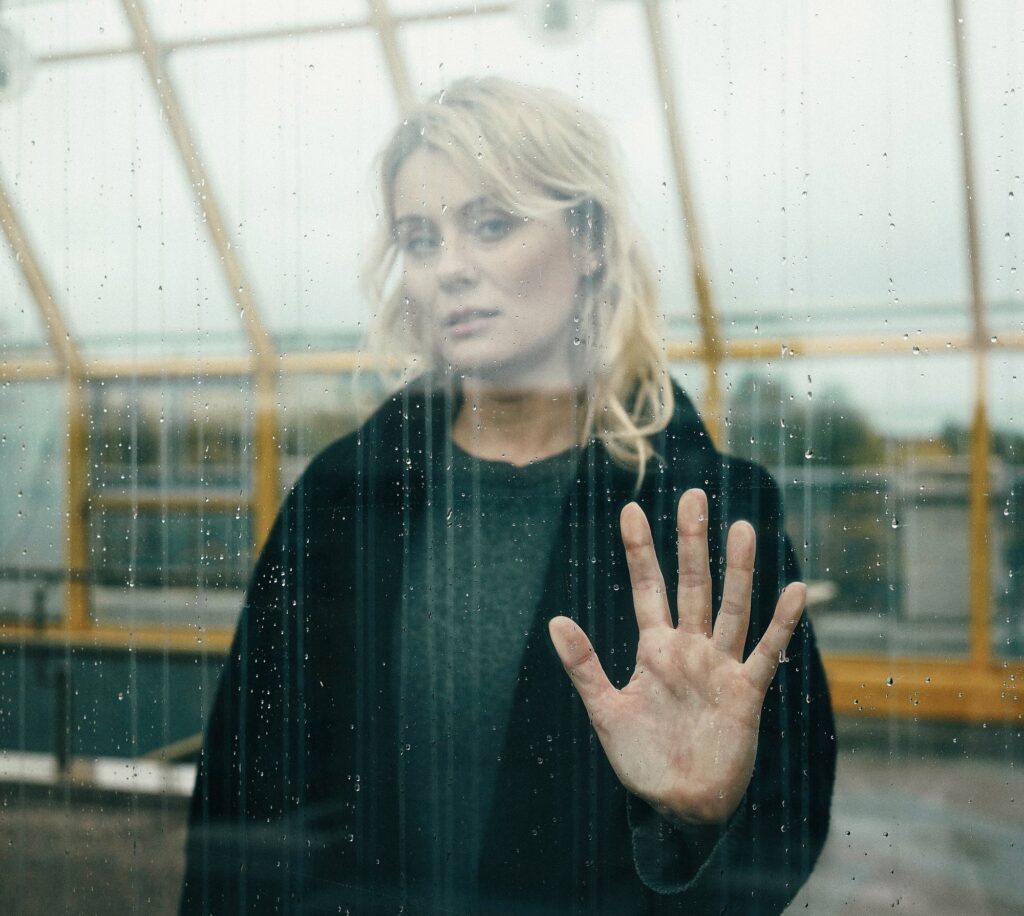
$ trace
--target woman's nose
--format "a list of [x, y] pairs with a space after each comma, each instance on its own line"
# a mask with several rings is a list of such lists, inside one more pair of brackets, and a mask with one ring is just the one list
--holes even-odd
[[451, 239], [447, 238], [442, 241], [437, 267], [439, 284], [447, 292], [453, 292], [473, 284], [476, 279], [476, 270], [469, 252], [463, 240], [456, 238]]

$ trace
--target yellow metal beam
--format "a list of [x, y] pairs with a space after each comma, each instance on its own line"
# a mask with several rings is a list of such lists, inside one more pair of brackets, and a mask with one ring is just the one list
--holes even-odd
[[253, 358], [247, 355], [234, 356], [219, 356], [175, 357], [156, 359], [106, 359], [89, 361], [84, 368], [85, 375], [90, 379], [107, 380], [172, 377], [201, 379], [215, 376], [224, 377], [242, 377], [253, 373], [256, 367]]
[[191, 185], [226, 276], [226, 282], [239, 307], [249, 342], [257, 359], [270, 360], [274, 354], [272, 342], [260, 317], [249, 282], [246, 278], [209, 179], [180, 104], [179, 98], [169, 71], [165, 65], [165, 51], [155, 40], [142, 4], [133, 0], [121, 0], [136, 43], [173, 138], [188, 174]]
[[14, 643], [18, 645], [123, 649], [127, 651], [141, 650], [164, 651], [179, 653], [225, 653], [230, 647], [233, 635], [233, 629], [209, 629], [193, 626], [166, 627], [152, 626], [123, 627], [110, 625], [97, 625], [84, 629], [75, 630], [67, 623], [40, 628], [22, 623], [0, 622], [0, 645]]
[[21, 360], [11, 362], [0, 360], [0, 381], [28, 381], [57, 379], [64, 375], [64, 370], [49, 359], [33, 359]]
[[228, 512], [244, 510], [248, 512], [252, 502], [248, 494], [223, 492], [224, 491], [206, 492], [200, 490], [178, 492], [150, 492], [138, 491], [132, 494], [103, 491], [94, 493], [90, 499], [94, 510], [130, 511], [147, 512], [203, 510]]
[[978, 723], [1020, 721], [1024, 718], [1024, 697], [1020, 694], [1024, 681], [1024, 662], [1018, 659], [1001, 664], [978, 665], [973, 661], [952, 662], [948, 659], [902, 658], [888, 659], [870, 655], [826, 655], [824, 659], [835, 711], [838, 715], [901, 718], [940, 719]]
[[254, 557], [258, 555], [271, 529], [281, 499], [280, 488], [280, 455], [277, 414], [277, 376], [269, 370], [261, 369], [255, 377], [253, 396], [255, 400], [253, 475], [253, 495]]
[[[64, 565], [68, 568], [82, 568], [87, 564], [88, 548], [86, 510], [86, 484], [88, 425], [88, 398], [83, 375], [83, 362], [35, 253], [21, 228], [16, 209], [0, 178], [0, 224], [35, 303], [56, 367], [49, 363], [14, 364], [14, 372], [4, 371], [3, 376], [23, 379], [30, 377], [49, 377], [55, 367], [65, 376], [66, 433], [64, 463], [65, 482], [64, 509], [66, 524], [63, 549]], [[89, 611], [88, 587], [80, 581], [69, 580], [65, 590], [66, 620], [73, 629], [87, 626]]]
[[966, 79], [967, 70], [966, 25], [961, 0], [950, 0], [950, 11], [954, 42], [955, 65], [962, 162], [966, 236], [965, 240], [971, 288], [971, 311], [975, 370], [970, 465], [970, 656], [976, 666], [986, 665], [991, 655], [990, 615], [991, 611], [990, 552], [990, 499], [989, 488], [990, 434], [987, 421], [987, 353], [990, 341], [986, 328], [985, 305], [981, 275], [981, 260], [977, 221], [970, 100]]
[[258, 311], [251, 286], [246, 278], [187, 122], [165, 62], [166, 51], [156, 42], [143, 8], [136, 0], [122, 0], [138, 48], [189, 176], [190, 181], [224, 270], [230, 290], [235, 295], [256, 366], [254, 397], [256, 401], [255, 436], [253, 459], [256, 544], [261, 545], [277, 509], [278, 500], [279, 458], [276, 445], [277, 427], [274, 363], [276, 358], [275, 347]]
[[40, 316], [41, 323], [53, 356], [65, 371], [75, 373], [81, 368], [81, 359], [72, 339], [68, 326], [56, 302], [51, 289], [33, 249], [22, 230], [15, 206], [7, 191], [5, 183], [0, 176], [0, 223], [16, 263], [24, 278]]
[[[723, 342], [721, 352], [722, 358], [733, 360], [765, 360], [809, 357], [912, 356], [916, 347], [920, 354], [937, 356], [972, 350], [972, 335], [958, 332], [891, 337], [875, 336], [730, 339]], [[84, 377], [91, 380], [107, 380], [172, 377], [177, 378], [244, 377], [257, 374], [258, 369], [252, 357], [242, 355], [187, 357], [160, 359], [100, 359], [87, 361], [82, 368]], [[360, 368], [372, 370], [375, 364], [373, 355], [357, 350], [283, 353], [275, 360], [276, 372], [286, 375], [353, 372]], [[29, 379], [58, 377], [62, 372], [50, 360], [32, 360], [15, 363], [0, 363], [0, 379]], [[703, 342], [678, 340], [667, 343], [668, 357], [674, 361], [704, 358], [705, 350]], [[1010, 333], [999, 336], [991, 349], [1024, 350], [1024, 333]]]
[[[89, 397], [83, 380], [77, 374], [69, 374], [67, 381], [66, 409], [67, 416], [65, 516], [66, 520], [65, 543], [65, 567], [71, 569], [85, 569], [88, 565], [88, 495], [87, 472], [88, 465]], [[66, 618], [71, 629], [78, 630], [88, 627], [90, 623], [90, 591], [86, 582], [73, 578], [66, 584]]]
[[394, 89], [400, 110], [404, 112], [409, 111], [415, 103], [415, 97], [412, 90], [407, 69], [397, 36], [397, 27], [388, 7], [387, 0], [368, 0], [370, 10], [371, 20], [375, 26]]
[[[912, 356], [915, 348], [922, 354], [940, 356], [944, 354], [971, 351], [972, 335], [958, 332], [948, 334], [932, 333], [911, 338], [879, 336], [733, 339], [722, 342], [722, 357], [731, 360], [765, 360], [808, 357]], [[161, 359], [100, 359], [87, 361], [82, 368], [83, 376], [90, 380], [109, 380], [149, 378], [239, 378], [256, 374], [257, 368], [252, 357], [241, 355], [189, 357]], [[276, 360], [277, 371], [284, 375], [331, 373], [349, 373], [361, 368], [371, 370], [375, 367], [374, 356], [359, 350], [283, 353]], [[64, 371], [49, 359], [32, 359], [15, 362], [0, 362], [0, 380], [26, 380], [58, 378]], [[669, 358], [674, 361], [704, 358], [705, 349], [701, 342], [676, 340], [667, 344]], [[1024, 332], [999, 335], [991, 350], [1024, 350]]]
[[722, 442], [723, 424], [722, 398], [719, 371], [723, 355], [722, 340], [705, 262], [696, 208], [691, 193], [689, 176], [669, 51], [664, 38], [660, 0], [643, 0], [655, 73], [660, 90], [683, 224], [689, 244], [692, 276], [698, 307], [698, 320], [702, 337], [706, 374], [705, 400], [702, 413], [712, 436], [717, 442]]
[[[962, 333], [956, 334], [929, 333], [920, 335], [891, 337], [879, 336], [769, 338], [735, 339], [723, 341], [720, 349], [721, 357], [734, 360], [770, 360], [812, 357], [891, 356], [940, 355], [971, 350], [971, 337]], [[706, 351], [703, 344], [688, 342], [670, 342], [667, 347], [670, 359], [705, 358]]]
[[[207, 48], [220, 45], [238, 45], [243, 43], [322, 35], [374, 27], [373, 17], [313, 23], [308, 25], [224, 32], [159, 42], [160, 47], [166, 52], [194, 48]], [[451, 20], [501, 14], [511, 11], [512, 4], [505, 2], [458, 5], [391, 15], [391, 19], [397, 24]], [[38, 55], [36, 65], [58, 64], [67, 62], [120, 56], [136, 53], [136, 48], [99, 46]]]

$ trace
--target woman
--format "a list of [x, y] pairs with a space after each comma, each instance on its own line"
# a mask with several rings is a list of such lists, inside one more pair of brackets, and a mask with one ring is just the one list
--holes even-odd
[[192, 804], [183, 912], [517, 913], [777, 913], [807, 877], [825, 840], [836, 757], [827, 687], [811, 631], [775, 484], [762, 468], [717, 454], [690, 402], [670, 380], [656, 325], [656, 283], [628, 215], [609, 144], [596, 121], [556, 94], [488, 78], [459, 82], [409, 115], [382, 154], [382, 181], [387, 219], [370, 285], [377, 307], [377, 347], [410, 378], [359, 430], [319, 454], [286, 500], [258, 563], [209, 723]]

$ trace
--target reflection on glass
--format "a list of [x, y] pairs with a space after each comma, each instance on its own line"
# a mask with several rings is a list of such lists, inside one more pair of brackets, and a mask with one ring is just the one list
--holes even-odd
[[153, 22], [154, 30], [161, 40], [172, 41], [186, 39], [216, 38], [221, 36], [332, 25], [366, 19], [368, 10], [364, 0], [222, 0], [212, 3], [204, 0], [151, 0], [146, 5]]
[[282, 418], [281, 437], [281, 477], [282, 497], [291, 489], [312, 458], [332, 442], [354, 430], [380, 402], [384, 395], [377, 372], [367, 370], [357, 374], [287, 375], [281, 381]]
[[662, 4], [673, 61], [713, 289], [729, 336], [898, 335], [966, 328], [968, 294], [956, 113], [949, 7], [945, 0], [914, 0], [894, 6], [884, 0], [780, 9], [773, 5], [679, 3]]
[[995, 333], [1024, 332], [1024, 177], [1019, 164], [1024, 160], [1024, 121], [1022, 110], [1020, 61], [1024, 58], [1024, 13], [1018, 0], [992, 0], [966, 5], [963, 27], [970, 64], [967, 76], [973, 123], [975, 189], [982, 282], [989, 329]]
[[45, 338], [38, 308], [14, 258], [7, 256], [6, 250], [0, 250], [0, 358], [5, 360], [43, 358], [49, 355], [48, 343]]
[[1024, 353], [993, 350], [989, 356], [989, 377], [990, 471], [992, 620], [992, 644], [997, 657], [1021, 658], [1024, 654], [1024, 399], [1020, 393], [1024, 388]]
[[811, 582], [811, 609], [824, 646], [829, 650], [946, 656], [966, 653], [968, 624], [969, 469], [964, 426], [971, 395], [967, 357], [940, 355], [932, 357], [833, 360], [793, 359], [759, 368], [743, 363], [730, 364], [726, 370], [728, 407], [726, 426], [730, 451], [765, 462], [775, 473], [786, 493], [789, 528]]
[[3, 18], [20, 31], [35, 56], [56, 55], [83, 50], [125, 48], [131, 46], [131, 35], [120, 0], [35, 0], [37, 2], [3, 3]]
[[139, 57], [125, 55], [62, 66], [52, 65], [13, 106], [0, 106], [0, 159], [14, 207], [78, 347], [87, 355], [137, 357], [240, 352], [244, 344], [234, 299], [197, 208], [187, 177]]
[[0, 492], [0, 618], [26, 619], [37, 625], [59, 619], [64, 607], [64, 538], [65, 448], [63, 398], [64, 388], [60, 382], [10, 382], [0, 382], [0, 478], [4, 483]]
[[368, 192], [373, 156], [397, 113], [378, 39], [368, 29], [262, 41], [241, 46], [196, 47], [174, 53], [169, 62], [232, 237], [254, 291], [261, 318], [275, 336], [279, 350], [294, 351], [353, 348], [365, 323], [366, 304], [359, 286], [362, 252], [378, 218], [378, 204]]
[[98, 621], [143, 624], [231, 626], [237, 616], [237, 606], [251, 560], [252, 534], [249, 513], [252, 425], [246, 379], [234, 382], [141, 382], [131, 385], [112, 382], [96, 383], [92, 389], [92, 425], [90, 430], [89, 529], [92, 616]]

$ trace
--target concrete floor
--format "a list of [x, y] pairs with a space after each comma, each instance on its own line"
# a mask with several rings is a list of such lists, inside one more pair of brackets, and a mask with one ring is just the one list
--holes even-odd
[[[967, 914], [1016, 915], [1024, 910], [1024, 758], [1021, 731], [890, 724], [844, 726], [831, 837], [816, 871], [788, 913], [834, 914], [920, 913], [935, 916]], [[45, 914], [173, 914], [179, 887], [186, 801], [176, 797], [140, 798], [115, 795], [85, 799], [59, 790], [6, 786], [0, 796], [0, 912], [14, 916]]]

